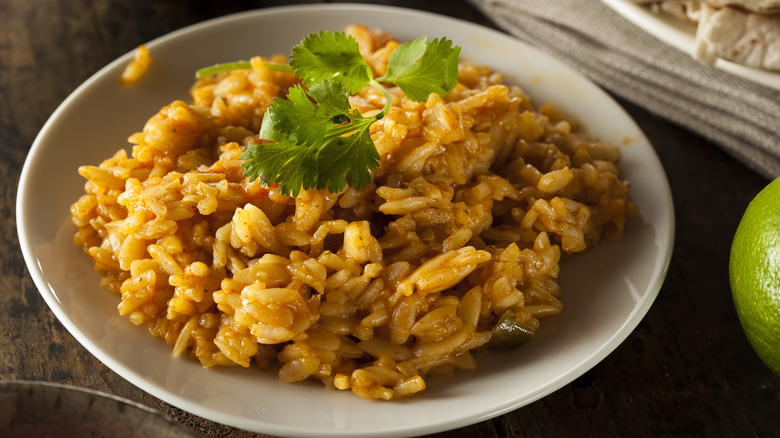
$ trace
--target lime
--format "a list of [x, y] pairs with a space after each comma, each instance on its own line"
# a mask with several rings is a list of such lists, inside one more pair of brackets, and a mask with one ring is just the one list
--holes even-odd
[[761, 359], [773, 372], [780, 375], [780, 177], [769, 184], [750, 202], [737, 228], [731, 247], [729, 265], [730, 286], [737, 314], [748, 341]]

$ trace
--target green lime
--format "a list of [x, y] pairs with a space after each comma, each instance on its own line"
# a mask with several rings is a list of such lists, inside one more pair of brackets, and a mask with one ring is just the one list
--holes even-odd
[[780, 177], [766, 186], [749, 204], [738, 226], [731, 247], [729, 265], [730, 286], [737, 314], [748, 341], [761, 359], [771, 370], [780, 376]]

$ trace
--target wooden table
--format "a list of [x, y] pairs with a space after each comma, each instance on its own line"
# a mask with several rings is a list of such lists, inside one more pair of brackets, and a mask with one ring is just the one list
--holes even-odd
[[[441, 433], [437, 437], [576, 436], [778, 436], [780, 428], [780, 380], [761, 363], [746, 341], [735, 315], [728, 283], [728, 256], [732, 235], [749, 200], [768, 182], [705, 140], [627, 102], [620, 102], [640, 125], [657, 150], [670, 181], [676, 210], [677, 231], [670, 271], [659, 296], [644, 320], [623, 344], [585, 375], [541, 400], [494, 419], [457, 430]], [[0, 0], [0, 205], [2, 246], [0, 256], [0, 379], [57, 382], [109, 392], [156, 408], [205, 436], [244, 437], [257, 436], [194, 417], [146, 394], [101, 364], [67, 332], [44, 303], [26, 269], [18, 243], [15, 219], [15, 195], [21, 167], [38, 130], [66, 96], [99, 68], [142, 43], [192, 23], [238, 11], [286, 3], [279, 1], [89, 0]], [[380, 3], [428, 10], [490, 25], [486, 18], [464, 1], [400, 0]]]

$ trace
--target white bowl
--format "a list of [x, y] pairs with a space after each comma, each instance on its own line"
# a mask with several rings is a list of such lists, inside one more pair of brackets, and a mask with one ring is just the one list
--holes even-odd
[[[156, 397], [189, 412], [223, 424], [267, 434], [291, 436], [405, 436], [431, 433], [475, 423], [521, 407], [557, 390], [596, 365], [629, 335], [650, 307], [663, 282], [671, 254], [674, 227], [672, 202], [668, 182], [654, 150], [638, 127], [606, 93], [563, 64], [505, 34], [478, 25], [418, 11], [379, 6], [334, 4], [263, 9], [212, 20], [173, 33], [148, 43], [154, 64], [138, 83], [128, 87], [118, 86], [118, 78], [133, 53], [128, 53], [95, 74], [62, 103], [42, 129], [27, 158], [20, 180], [17, 203], [18, 234], [26, 262], [40, 293], [65, 327], [96, 357], [121, 376]], [[242, 369], [203, 369], [198, 362], [171, 356], [171, 347], [117, 314], [117, 297], [101, 288], [91, 261], [71, 240], [75, 229], [70, 221], [69, 206], [83, 192], [83, 181], [76, 171], [79, 164], [97, 164], [125, 145], [128, 135], [139, 130], [159, 108], [175, 99], [185, 99], [196, 69], [216, 63], [286, 52], [309, 32], [340, 29], [356, 23], [387, 29], [401, 40], [446, 36], [462, 47], [462, 56], [502, 71], [507, 82], [521, 85], [537, 102], [552, 101], [581, 121], [595, 137], [622, 146], [621, 172], [632, 182], [632, 198], [641, 213], [629, 220], [626, 236], [619, 242], [606, 242], [590, 252], [565, 262], [562, 268], [564, 314], [545, 320], [535, 341], [517, 350], [477, 354], [478, 370], [428, 379], [429, 388], [419, 395], [396, 402], [365, 401], [348, 392], [326, 391], [320, 383], [284, 384], [272, 373]]]

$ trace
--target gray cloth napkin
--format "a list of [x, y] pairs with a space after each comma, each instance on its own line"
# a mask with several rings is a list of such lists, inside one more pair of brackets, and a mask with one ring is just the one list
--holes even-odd
[[583, 73], [606, 90], [705, 137], [760, 174], [771, 179], [780, 176], [780, 91], [697, 62], [689, 55], [666, 44], [640, 29], [598, 0], [469, 0], [505, 31], [549, 53]]

